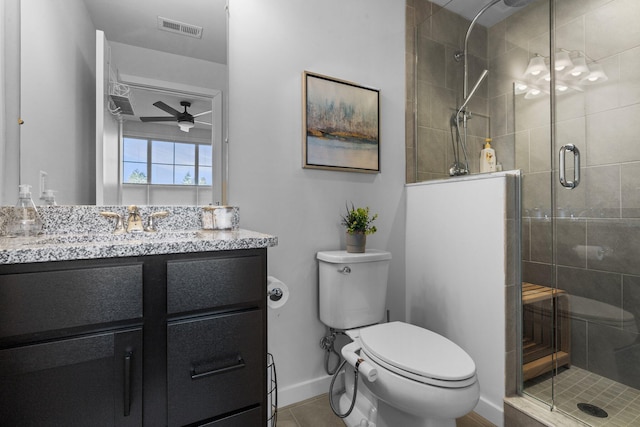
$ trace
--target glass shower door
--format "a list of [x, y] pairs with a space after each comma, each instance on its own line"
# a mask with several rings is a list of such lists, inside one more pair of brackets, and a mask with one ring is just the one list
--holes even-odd
[[620, 0], [602, 1], [555, 0], [554, 26], [551, 46], [554, 51], [554, 90], [552, 98], [552, 160], [555, 164], [552, 188], [552, 235], [553, 273], [557, 290], [556, 323], [560, 328], [556, 337], [559, 352], [566, 348], [569, 362], [564, 364], [558, 359], [553, 402], [557, 408], [593, 425], [601, 425], [603, 417], [617, 425], [639, 425], [638, 406], [640, 399], [640, 344], [637, 325], [640, 314], [640, 149], [640, 72], [640, 37], [634, 17], [640, 16], [640, 2]]
[[554, 168], [550, 158], [552, 150], [552, 128], [550, 121], [552, 111], [550, 61], [550, 12], [552, 4], [546, 0], [538, 0], [507, 19], [505, 25], [508, 46], [517, 45], [509, 53], [509, 63], [517, 77], [513, 84], [513, 91], [515, 167], [522, 171], [522, 301], [521, 307], [522, 331], [522, 364], [521, 375], [524, 392], [549, 405], [553, 405], [554, 371], [558, 357], [558, 328], [555, 309], [558, 304], [558, 298], [555, 286], [553, 237], [555, 224], [554, 220], [553, 193]]

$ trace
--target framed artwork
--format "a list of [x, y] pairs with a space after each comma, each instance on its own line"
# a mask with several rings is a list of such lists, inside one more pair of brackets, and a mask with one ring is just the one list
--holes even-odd
[[354, 83], [304, 71], [303, 76], [303, 168], [307, 168], [368, 173], [380, 173], [379, 106], [379, 90], [358, 85]]

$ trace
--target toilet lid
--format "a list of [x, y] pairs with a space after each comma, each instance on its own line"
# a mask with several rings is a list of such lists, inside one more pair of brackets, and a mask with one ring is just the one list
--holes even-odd
[[[473, 360], [464, 350], [454, 343], [441, 335], [417, 326], [401, 322], [391, 322], [360, 329], [360, 338], [363, 351], [375, 361], [398, 374], [423, 382], [432, 383], [436, 380], [438, 385], [457, 387], [465, 386], [475, 381], [476, 366]], [[456, 384], [460, 382], [465, 384]]]

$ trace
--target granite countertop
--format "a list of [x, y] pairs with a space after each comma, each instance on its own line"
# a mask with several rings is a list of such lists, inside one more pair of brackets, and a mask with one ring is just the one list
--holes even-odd
[[102, 217], [101, 212], [114, 212], [127, 219], [127, 206], [43, 206], [37, 208], [43, 223], [42, 234], [36, 237], [7, 237], [7, 224], [12, 214], [13, 207], [0, 207], [0, 237], [0, 259], [0, 265], [40, 262], [123, 257], [247, 249], [272, 247], [278, 244], [277, 237], [240, 228], [239, 207], [233, 207], [232, 230], [213, 230], [208, 228], [204, 220], [206, 214], [202, 206], [138, 206], [142, 218], [146, 221], [151, 213], [168, 212], [168, 216], [158, 219], [156, 226], [157, 232], [130, 233], [117, 235], [113, 234], [115, 223], [113, 219]]
[[11, 264], [71, 260], [107, 258], [199, 252], [262, 248], [276, 246], [278, 242], [277, 237], [249, 230], [239, 229], [237, 230], [195, 230], [116, 235], [110, 234], [45, 234], [35, 237], [0, 237], [0, 265]]

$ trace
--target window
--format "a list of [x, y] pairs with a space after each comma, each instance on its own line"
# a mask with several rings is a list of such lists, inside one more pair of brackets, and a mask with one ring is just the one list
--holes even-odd
[[129, 137], [125, 136], [123, 140], [123, 169], [122, 183], [129, 184], [188, 185], [212, 186], [212, 148], [210, 144]]

